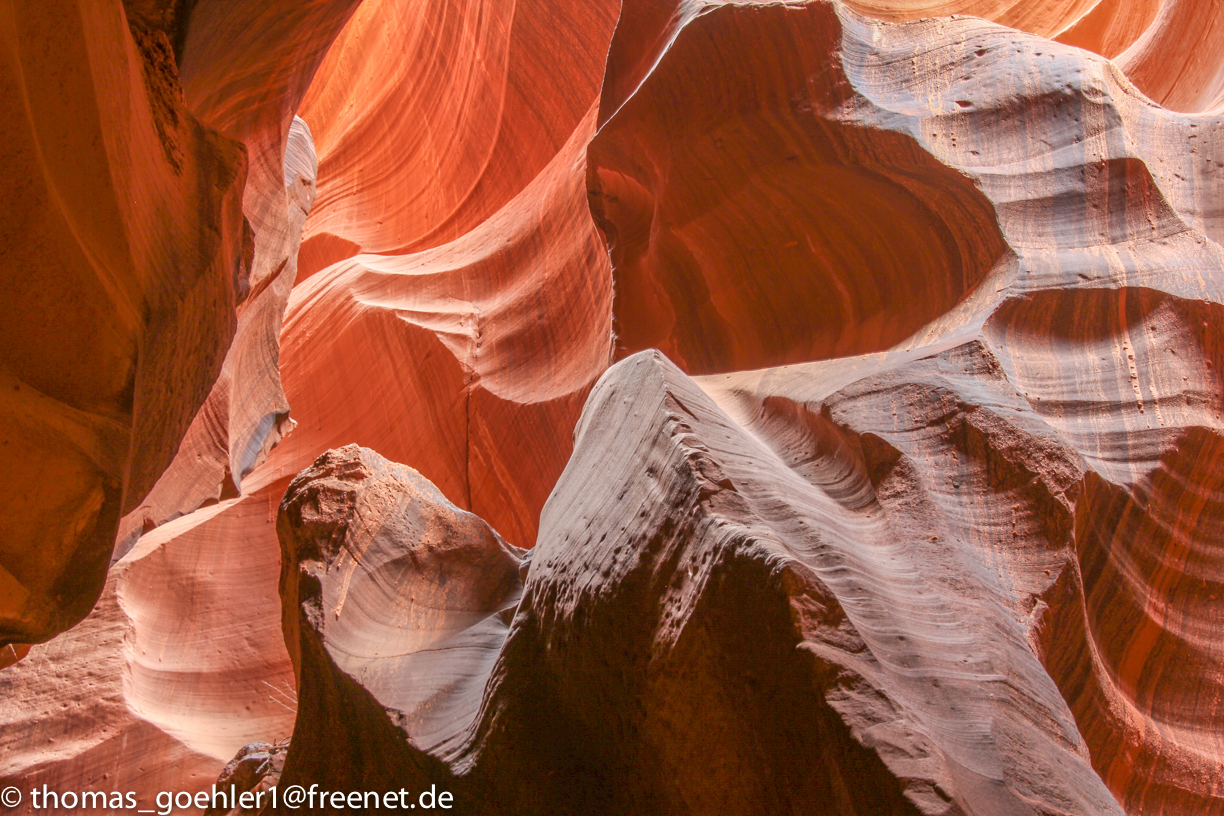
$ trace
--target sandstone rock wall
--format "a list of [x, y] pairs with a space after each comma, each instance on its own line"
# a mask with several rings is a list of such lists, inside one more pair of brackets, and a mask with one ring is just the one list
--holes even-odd
[[130, 26], [117, 0], [0, 5], [4, 46], [0, 164], [5, 168], [0, 235], [8, 309], [0, 326], [3, 361], [3, 512], [8, 520], [0, 548], [0, 644], [42, 642], [84, 618], [102, 590], [119, 519], [139, 503], [171, 461], [182, 437], [215, 381], [236, 328], [235, 307], [247, 296], [251, 273], [251, 232], [240, 209], [249, 160], [242, 145], [206, 125], [185, 106], [170, 43], [162, 32]]
[[320, 0], [274, 3], [55, 2], [64, 26], [30, 5], [0, 5], [8, 90], [0, 152], [20, 184], [5, 183], [4, 274], [23, 305], [3, 327], [9, 532], [0, 554], [4, 651], [0, 676], [0, 783], [155, 790], [205, 788], [240, 748], [226, 778], [357, 791], [439, 786], [471, 813], [1224, 814], [1221, 789], [1220, 490], [1223, 133], [1220, 5], [1176, 0], [893, 2], [658, 0], [564, 4], [556, 0]]

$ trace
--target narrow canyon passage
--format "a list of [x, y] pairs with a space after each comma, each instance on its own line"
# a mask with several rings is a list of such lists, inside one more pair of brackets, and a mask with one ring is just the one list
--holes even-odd
[[[6, 524], [0, 552], [0, 804], [14, 814], [59, 809], [241, 814], [382, 812], [392, 799], [469, 814], [1096, 814], [1224, 816], [1223, 490], [1218, 479], [1224, 432], [1224, 7], [1195, 0], [364, 0], [0, 0], [0, 274], [10, 296], [0, 328], [0, 456]], [[249, 801], [196, 801], [216, 783]]]

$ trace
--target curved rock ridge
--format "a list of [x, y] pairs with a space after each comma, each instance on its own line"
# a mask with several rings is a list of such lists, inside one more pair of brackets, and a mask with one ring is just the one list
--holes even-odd
[[[1073, 709], [1099, 772], [1130, 813], [1157, 814], [1224, 812], [1218, 757], [1222, 713], [1212, 692], [1224, 668], [1224, 653], [1207, 634], [1219, 609], [1218, 574], [1223, 565], [1215, 546], [1224, 502], [1207, 458], [1217, 449], [1224, 422], [1224, 387], [1219, 379], [1222, 294], [1218, 288], [1201, 299], [1183, 299], [1146, 288], [1053, 293], [1004, 304], [986, 325], [986, 334], [1010, 380], [1025, 393], [1036, 414], [1080, 452], [1091, 469], [1083, 478], [1074, 519], [1077, 566], [1056, 590], [1040, 640], [1046, 664]], [[1069, 345], [1079, 351], [1074, 357], [1058, 352]]]
[[[251, 581], [200, 581], [245, 554], [245, 548], [213, 507], [167, 524], [147, 534], [111, 570], [102, 597], [84, 622], [48, 643], [34, 646], [26, 658], [0, 673], [0, 780], [26, 791], [46, 784], [51, 791], [133, 791], [142, 803], [153, 803], [159, 791], [207, 789], [238, 746], [264, 736], [289, 737], [293, 720], [293, 673], [286, 667], [283, 644], [245, 637], [268, 617], [277, 618], [277, 605], [266, 601], [269, 589]], [[37, 814], [28, 795], [14, 814]], [[258, 577], [257, 564], [246, 554], [246, 568]], [[265, 570], [277, 570], [274, 553]]]
[[307, 229], [301, 277], [360, 252], [403, 254], [439, 246], [460, 237], [497, 212], [538, 176], [581, 124], [592, 99], [597, 96], [607, 46], [619, 3], [603, 0], [560, 7], [550, 0], [365, 0], [326, 58], [299, 111], [315, 132], [321, 164], [319, 201]]
[[592, 110], [564, 147], [533, 182], [491, 218], [451, 244], [404, 256], [363, 255], [330, 267], [294, 288], [282, 335], [282, 376], [299, 427], [250, 478], [248, 490], [290, 477], [327, 449], [355, 441], [410, 464], [436, 483], [451, 501], [480, 515], [513, 542], [533, 542], [539, 511], [573, 447], [570, 432], [591, 386], [611, 356], [610, 285], [607, 257], [586, 205], [583, 172], [585, 146], [594, 126]]
[[[122, 690], [123, 705], [139, 716], [106, 717], [74, 725], [89, 735], [105, 730], [108, 745], [120, 746], [125, 734], [153, 733], [162, 744], [177, 745], [216, 771], [240, 747], [255, 740], [288, 737], [296, 704], [293, 671], [278, 622], [276, 508], [291, 477], [329, 448], [355, 440], [379, 447], [434, 477], [452, 501], [497, 522], [510, 541], [533, 544], [540, 509], [572, 451], [572, 431], [587, 393], [611, 358], [611, 288], [606, 255], [586, 204], [584, 162], [594, 116], [590, 111], [550, 163], [500, 211], [455, 242], [404, 257], [365, 256], [312, 277], [293, 293], [281, 340], [279, 376], [299, 427], [242, 479], [242, 493], [223, 491], [218, 501], [147, 531], [114, 569], [114, 587], [87, 622], [64, 638], [76, 643], [75, 667], [60, 662], [58, 672], [100, 673]], [[41, 780], [114, 777], [134, 759], [113, 749], [43, 755], [40, 732], [22, 731], [30, 740], [13, 738], [13, 768], [40, 768]], [[86, 649], [96, 618], [120, 620], [123, 639], [141, 647], [106, 662]], [[220, 420], [210, 425], [216, 454], [199, 465], [209, 476], [158, 485], [208, 491], [218, 499], [213, 479], [229, 461]], [[23, 674], [0, 710], [2, 723], [39, 719], [17, 700], [39, 697], [37, 675]], [[286, 171], [306, 155], [306, 129], [294, 125], [303, 150], [286, 154]], [[25, 659], [44, 667], [42, 646]]]
[[[709, 4], [684, 25], [633, 95], [605, 122], [589, 148], [592, 210], [611, 247], [617, 294], [615, 323], [621, 354], [657, 346], [692, 373], [707, 373], [875, 351], [890, 347], [964, 299], [1002, 258], [1006, 248], [992, 207], [965, 175], [945, 165], [914, 137], [917, 123], [885, 123], [839, 61], [864, 47], [830, 4], [784, 5]], [[778, 55], [774, 61], [752, 59], [762, 49]], [[707, 76], [700, 84], [693, 83], [694, 65]]]
[[1062, 42], [1088, 49], [1111, 59], [1122, 53], [1147, 31], [1165, 4], [1162, 0], [1102, 0], [1086, 15], [1055, 38]]
[[[259, 232], [254, 266], [267, 272], [239, 312], [237, 332], [218, 379], [179, 446], [177, 457], [141, 504], [121, 522], [114, 558], [122, 557], [142, 533], [206, 503], [238, 495], [242, 480], [292, 426], [279, 372], [279, 331], [296, 271], [296, 256], [304, 222], [313, 201], [317, 166], [309, 129], [301, 119], [295, 119], [289, 130], [284, 156], [283, 183], [288, 212], [283, 234], [275, 231], [272, 224]], [[279, 268], [268, 272], [269, 258], [279, 258]]]
[[[310, 0], [288, 3], [235, 3], [228, 0], [193, 0], [186, 29], [180, 32], [183, 83], [187, 104], [214, 127], [244, 142], [251, 157], [252, 174], [244, 198], [244, 210], [255, 231], [256, 248], [250, 312], [241, 314], [239, 335], [232, 347], [222, 379], [215, 392], [215, 415], [226, 419], [228, 434], [225, 455], [217, 457], [208, 480], [184, 473], [176, 482], [220, 485], [223, 493], [239, 489], [241, 480], [288, 428], [285, 416], [289, 409], [279, 378], [278, 361], [280, 329], [289, 294], [295, 280], [297, 257], [305, 220], [313, 206], [318, 169], [312, 136], [306, 123], [294, 116], [328, 49], [363, 0]], [[193, 446], [181, 454], [184, 459], [202, 454]], [[194, 510], [199, 503], [185, 502], [179, 512]], [[217, 465], [223, 466], [223, 478], [217, 479]]]
[[299, 710], [311, 726], [332, 735], [332, 751], [361, 760], [339, 764], [320, 753], [301, 755], [292, 744], [285, 765], [297, 774], [327, 773], [327, 766], [350, 775], [354, 791], [378, 763], [387, 712], [394, 711], [396, 726], [411, 730], [415, 744], [429, 746], [448, 740], [479, 697], [507, 628], [499, 613], [516, 607], [521, 589], [520, 566], [525, 551], [507, 544], [483, 520], [452, 505], [435, 487], [413, 469], [392, 463], [369, 450], [352, 445], [326, 453], [290, 483], [278, 515], [277, 528], [282, 550], [283, 633], [298, 677]]
[[[447, 727], [416, 728], [395, 706], [372, 706], [358, 676], [332, 683], [351, 703], [300, 709], [285, 778], [302, 782], [441, 785], [479, 813], [762, 812], [835, 802], [838, 813], [1221, 813], [1214, 695], [1223, 657], [1207, 633], [1215, 614], [1213, 535], [1221, 509], [1213, 481], [1195, 475], [1217, 445], [1224, 391], [1217, 380], [1220, 289], [1218, 121], [1174, 115], [1150, 104], [1112, 64], [1078, 50], [969, 18], [886, 25], [824, 3], [682, 6], [662, 39], [641, 38], [645, 77], [606, 83], [600, 131], [589, 150], [593, 209], [608, 237], [618, 286], [616, 318], [703, 358], [708, 371], [746, 365], [779, 326], [750, 327], [757, 344], [724, 342], [753, 318], [776, 316], [738, 291], [721, 301], [745, 321], [679, 321], [651, 298], [625, 296], [625, 267], [642, 256], [675, 257], [672, 226], [734, 204], [739, 211], [685, 246], [699, 259], [670, 281], [673, 303], [703, 306], [699, 279], [720, 273], [718, 248], [776, 247], [761, 236], [797, 211], [749, 196], [767, 175], [749, 161], [739, 183], [707, 183], [721, 198], [701, 200], [703, 175], [727, 179], [773, 133], [788, 149], [861, 130], [869, 144], [911, 146], [884, 156], [895, 167], [928, 167], [988, 215], [983, 220], [1001, 249], [961, 296], [916, 317], [912, 336], [879, 353], [690, 380], [656, 355], [620, 363], [589, 398], [574, 455], [546, 507], [520, 606], [490, 677], [475, 669], [484, 699], [457, 698]], [[324, 766], [328, 744], [377, 732], [377, 761], [338, 770]], [[837, 57], [833, 71], [794, 71], [812, 84], [795, 86], [785, 66], [805, 49]], [[685, 89], [711, 104], [688, 104], [681, 78], [697, 69], [712, 79]], [[808, 752], [820, 774], [791, 773], [798, 745]], [[837, 155], [853, 168], [880, 161], [879, 150]], [[627, 10], [613, 43], [642, 33]], [[820, 129], [789, 126], [816, 109], [826, 118]], [[748, 54], [780, 54], [772, 75]], [[729, 133], [708, 155], [692, 142]], [[334, 714], [343, 708], [364, 724], [356, 730]], [[746, 264], [721, 280], [742, 285]], [[891, 308], [915, 312], [912, 294]]]
[[[954, 537], [990, 553], [984, 573], [1002, 578], [1005, 593], [995, 596], [1023, 623], [1029, 645], [1067, 702], [1094, 768], [1129, 814], [1224, 813], [1215, 751], [1220, 716], [1211, 703], [1224, 656], [1203, 633], [1219, 610], [1212, 577], [1220, 567], [1211, 542], [1224, 506], [1211, 476], [1190, 469], [1211, 453], [1224, 419], [1224, 390], [1213, 374], [1221, 363], [1218, 337], [1220, 290], [1190, 300], [1142, 288], [1053, 292], [1009, 298], [964, 342], [950, 350], [928, 347], [855, 361], [835, 361], [699, 381], [756, 437], [807, 472], [806, 450], [830, 444], [794, 419], [795, 413], [825, 416], [857, 435], [862, 445], [874, 434], [900, 452], [908, 491], [920, 490], [928, 499], [905, 499], [915, 514], [926, 500], [930, 535]], [[924, 386], [914, 375], [933, 362], [946, 369], [937, 382]], [[937, 518], [952, 521], [949, 534]]]
[[209, 393], [236, 328], [235, 306], [246, 297], [251, 269], [250, 232], [240, 208], [248, 164], [241, 145], [205, 125], [184, 106], [170, 40], [160, 31], [129, 25], [119, 0], [55, 0], [36, 4], [10, 2], [0, 5], [0, 111], [0, 165], [4, 166], [0, 272], [9, 307], [0, 326], [0, 399], [5, 530], [0, 546], [0, 645], [45, 640], [83, 619], [101, 592], [120, 516], [135, 507], [170, 463], [195, 413]]
[[[1075, 286], [1106, 280], [1177, 289], [1186, 277], [1165, 275], [1169, 267], [1219, 269], [1220, 122], [1188, 119], [1152, 107], [1108, 62], [1078, 50], [978, 20], [956, 18], [889, 25], [827, 3], [682, 5], [666, 48], [625, 100], [617, 95], [633, 85], [631, 69], [617, 77], [613, 56], [633, 65], [625, 40], [641, 32], [617, 28], [601, 110], [606, 121], [589, 149], [592, 210], [611, 247], [617, 295], [614, 318], [620, 355], [657, 346], [689, 372], [708, 373], [885, 350], [913, 333], [925, 342], [980, 316], [1003, 286]], [[766, 46], [776, 61], [753, 60], [750, 55]], [[691, 81], [695, 65], [710, 75], [701, 84]], [[1190, 143], [1190, 152], [1164, 147]]]
[[1217, 3], [1163, 2], [1151, 26], [1117, 58], [1118, 65], [1143, 91], [1160, 104], [1178, 111], [1208, 113], [1218, 116], [1224, 113], [1224, 12]]
[[[157, 791], [206, 789], [218, 774], [243, 788], [316, 784], [330, 791], [446, 790], [460, 813], [566, 815], [759, 813], [1224, 816], [1221, 595], [1224, 272], [1224, 94], [1221, 4], [1178, 0], [775, 0], [630, 0], [568, 6], [548, 0], [51, 1], [44, 6], [0, 3], [0, 157], [6, 170], [2, 267], [15, 299], [0, 362], [0, 465], [6, 464], [9, 530], [0, 550], [0, 787]], [[100, 601], [78, 627], [30, 647], [82, 616], [98, 591], [116, 526], [120, 537]]]
[[[447, 647], [469, 674], [411, 677], [386, 655], [336, 676], [343, 649], [298, 680], [318, 690], [299, 708], [285, 784], [445, 787], [472, 813], [762, 813], [821, 806], [839, 813], [1222, 813], [1212, 747], [1219, 726], [1209, 705], [1224, 655], [1213, 643], [1210, 584], [1219, 567], [1211, 542], [1224, 515], [1223, 493], [1193, 470], [1219, 447], [1221, 393], [1177, 376], [1220, 352], [1200, 328], [1201, 302], [1130, 289], [1084, 292], [1055, 307], [1018, 299], [1000, 307], [988, 326], [936, 347], [690, 380], [656, 352], [635, 355], [606, 373], [585, 407], [573, 456], [547, 505], [519, 605], [508, 631], [488, 617], [489, 637]], [[305, 529], [338, 551], [352, 534], [335, 534], [361, 501], [289, 499], [281, 510], [280, 533], [300, 553]], [[442, 681], [463, 689], [426, 720], [388, 689], [429, 689]], [[1043, 353], [1065, 353], [1070, 341], [1087, 366], [1038, 383], [1025, 376]], [[357, 613], [343, 638], [392, 650], [405, 635]], [[321, 631], [335, 619], [336, 593], [308, 612], [283, 581], [285, 612]], [[1131, 378], [1130, 355], [1098, 356], [1100, 342], [1134, 345], [1140, 377]], [[1099, 404], [1070, 403], [1059, 395], [1085, 392], [1088, 372], [1098, 377]], [[1160, 421], [1131, 401], [1131, 391], [1162, 395]], [[336, 743], [372, 759], [339, 766], [327, 760]], [[1190, 361], [1167, 372], [1144, 357], [1173, 350]], [[327, 523], [291, 524], [288, 508], [296, 500]], [[304, 486], [328, 470], [318, 465], [298, 479]], [[350, 594], [344, 604], [387, 608]], [[375, 529], [385, 513], [372, 513], [361, 529]]]
[[223, 501], [164, 524], [145, 535], [111, 569], [105, 593], [84, 622], [49, 643], [34, 646], [24, 660], [0, 673], [0, 722], [4, 722], [2, 778], [25, 785], [28, 780], [57, 789], [132, 790], [149, 803], [163, 790], [206, 789], [239, 747], [264, 739], [283, 741], [291, 735], [297, 702], [294, 672], [281, 634], [277, 577], [280, 566], [278, 549], [260, 546], [254, 531], [266, 530], [275, 539], [276, 501], [289, 481], [284, 480], [266, 490]]
[[[607, 372], [587, 403], [572, 459], [549, 501], [510, 629], [489, 616], [487, 637], [455, 638], [447, 671], [422, 680], [385, 655], [338, 672], [348, 654], [325, 635], [341, 618], [339, 586], [349, 586], [343, 607], [378, 608], [382, 554], [359, 566], [369, 599], [339, 570], [323, 579], [311, 551], [361, 552], [344, 520], [360, 517], [363, 529], [402, 530], [358, 508], [413, 505], [412, 491], [395, 500], [335, 488], [319, 496], [289, 492], [278, 523], [287, 559], [315, 605], [303, 604], [292, 579], [281, 582], [288, 640], [300, 644], [301, 703], [282, 782], [341, 789], [443, 788], [453, 793], [461, 812], [539, 814], [782, 812], [1122, 814], [1094, 771], [1070, 710], [1034, 652], [1045, 597], [1074, 560], [1069, 497], [1083, 464], [1035, 419], [983, 343], [970, 342], [933, 356], [905, 355], [884, 371], [865, 359], [832, 377], [778, 369], [797, 390], [848, 376], [856, 381], [813, 403], [772, 391], [760, 404], [735, 374], [700, 387], [654, 351], [633, 356]], [[431, 688], [443, 679], [454, 687], [484, 688], [484, 696], [450, 694], [439, 725], [392, 698], [386, 688]], [[353, 614], [363, 652], [394, 650], [406, 635]], [[417, 532], [397, 542], [401, 563], [414, 551]], [[336, 744], [366, 761], [330, 762]], [[896, 390], [909, 391], [905, 416], [896, 416]], [[295, 522], [295, 502], [323, 521]], [[978, 404], [958, 408], [957, 391], [970, 389]], [[294, 483], [321, 480], [323, 460]], [[428, 565], [401, 583], [430, 582]], [[935, 454], [947, 468], [924, 467]], [[450, 675], [466, 659], [467, 675]]]
[[292, 426], [279, 374], [279, 334], [284, 311], [294, 281], [303, 224], [314, 200], [317, 163], [308, 126], [292, 117], [329, 45], [357, 6], [358, 0], [319, 0], [290, 4], [240, 3], [199, 0], [188, 7], [157, 0], [127, 0], [133, 16], [165, 31], [175, 45], [188, 107], [212, 126], [245, 144], [252, 171], [243, 196], [243, 211], [252, 226], [254, 248], [247, 300], [239, 308], [238, 327], [219, 377], [179, 446], [179, 452], [150, 495], [121, 524], [115, 557], [122, 555], [143, 532], [204, 504], [240, 492], [241, 479]]

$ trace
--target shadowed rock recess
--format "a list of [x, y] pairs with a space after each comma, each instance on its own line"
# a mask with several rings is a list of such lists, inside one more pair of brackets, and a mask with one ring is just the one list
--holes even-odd
[[0, 271], [12, 304], [0, 326], [0, 442], [7, 526], [0, 544], [0, 788], [133, 791], [148, 808], [159, 791], [245, 790], [264, 795], [257, 807], [214, 806], [208, 814], [379, 813], [386, 807], [290, 807], [271, 790], [422, 794], [471, 816], [886, 816], [1224, 816], [1224, 143], [1224, 5], [1196, 0], [293, 0], [0, 0]]

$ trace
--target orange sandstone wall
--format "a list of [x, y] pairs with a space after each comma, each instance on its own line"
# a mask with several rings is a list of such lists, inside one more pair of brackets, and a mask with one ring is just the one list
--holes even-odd
[[[367, 3], [327, 57], [285, 142], [282, 175], [268, 171], [264, 198], [248, 191], [247, 205], [261, 208], [271, 240], [255, 243], [256, 263], [265, 275], [260, 310], [240, 313], [240, 330], [214, 391], [155, 491], [126, 522], [110, 587], [87, 622], [4, 673], [5, 693], [35, 701], [3, 715], [14, 727], [0, 775], [63, 786], [118, 773], [149, 795], [167, 778], [190, 780], [204, 768], [218, 769], [246, 741], [291, 733], [295, 703], [293, 675], [280, 630], [275, 510], [290, 478], [328, 448], [356, 441], [412, 463], [457, 504], [480, 514], [513, 544], [533, 544], [540, 510], [572, 450], [572, 430], [590, 388], [611, 360], [611, 279], [606, 251], [586, 204], [585, 151], [592, 133], [604, 53], [616, 16], [612, 4], [593, 4], [573, 19], [570, 45], [552, 39], [552, 3], [518, 3], [500, 74], [477, 94], [464, 85], [448, 95], [404, 95], [403, 77], [475, 58], [463, 37], [415, 55], [413, 64], [390, 42], [360, 82], [340, 66], [362, 25], [404, 30], [419, 9]], [[470, 138], [474, 151], [498, 150], [476, 192], [467, 192], [461, 219], [426, 242], [415, 221], [397, 222], [382, 249], [418, 245], [419, 251], [359, 256], [313, 275], [294, 270], [293, 237], [307, 211], [306, 232], [360, 202], [334, 192], [350, 188], [385, 159], [385, 140], [360, 137], [361, 119], [322, 115], [324, 99], [361, 107], [367, 94], [389, 98], [369, 121], [416, 121], [423, 101], [453, 110], [445, 145]], [[289, 104], [232, 78], [228, 85], [206, 76], [187, 89], [224, 126], [277, 154], [274, 124]], [[427, 155], [398, 168], [382, 189], [379, 207], [407, 206], [423, 193], [448, 202], [451, 171]], [[62, 687], [48, 680], [81, 672], [103, 676], [118, 705], [94, 720], [79, 716], [85, 700], [74, 699], [60, 718], [40, 714], [62, 704]], [[180, 762], [161, 775], [136, 776], [119, 748], [137, 732]], [[193, 14], [183, 58], [185, 75], [194, 58], [222, 59], [194, 41], [200, 4]], [[455, 19], [460, 29], [486, 16], [456, 5], [434, 4], [439, 19]], [[90, 648], [105, 627], [119, 634], [97, 653]], [[52, 735], [66, 746], [49, 757], [40, 746]], [[318, 150], [318, 197], [311, 203], [314, 151]], [[278, 409], [277, 386], [283, 386], [291, 420]], [[258, 117], [236, 115], [251, 105], [271, 110]], [[264, 332], [273, 319], [280, 334], [270, 345]], [[248, 94], [245, 102], [224, 106], [230, 92]], [[270, 69], [256, 59], [245, 79]], [[277, 310], [281, 295], [288, 301], [282, 329]], [[308, 278], [289, 295], [282, 287], [296, 278]], [[589, 54], [572, 60], [574, 42]], [[228, 49], [244, 59], [242, 41]]]
[[184, 104], [169, 39], [157, 30], [130, 28], [119, 0], [0, 5], [3, 63], [0, 165], [5, 166], [0, 234], [3, 282], [9, 305], [0, 332], [3, 359], [4, 511], [9, 520], [0, 547], [0, 643], [44, 641], [85, 617], [103, 587], [119, 517], [136, 506], [170, 463], [181, 439], [217, 377], [236, 327], [235, 307], [247, 296], [251, 273], [251, 233], [240, 209], [248, 162], [243, 146], [200, 121]]
[[0, 783], [140, 790], [206, 787], [243, 743], [289, 738], [283, 782], [356, 787], [437, 782], [479, 814], [645, 813], [1224, 814], [1220, 705], [1221, 493], [1224, 128], [1220, 5], [1179, 0], [805, 2], [460, 0], [157, 3], [56, 0], [43, 6], [0, 3], [0, 162], [18, 182], [0, 187], [4, 283], [20, 305], [2, 325], [0, 404], [7, 535], [0, 549], [0, 636], [10, 643], [0, 681]]

